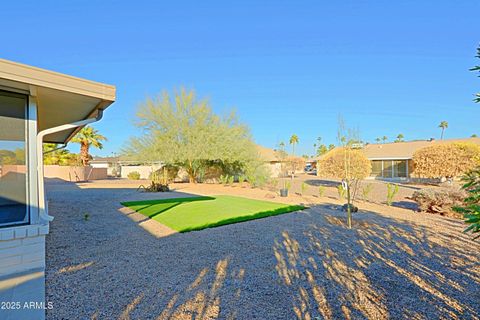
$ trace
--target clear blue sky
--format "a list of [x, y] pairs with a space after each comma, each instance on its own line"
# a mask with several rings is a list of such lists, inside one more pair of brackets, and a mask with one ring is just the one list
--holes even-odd
[[46, 1], [41, 4], [34, 1], [9, 1], [1, 4], [0, 19], [2, 34], [0, 57], [69, 74], [117, 85], [118, 101], [107, 111], [103, 120], [94, 126], [109, 138], [104, 149], [93, 154], [108, 155], [120, 148], [130, 135], [136, 132], [133, 122], [136, 106], [149, 95], [181, 86], [196, 89], [199, 96], [209, 97], [216, 112], [223, 113], [234, 107], [243, 122], [250, 126], [256, 142], [271, 148], [295, 132], [300, 138], [300, 153], [312, 153], [316, 137], [321, 136], [326, 144], [336, 142], [337, 120], [339, 114], [343, 115], [348, 126], [359, 128], [362, 139], [372, 142], [376, 137], [385, 135], [392, 139], [400, 132], [408, 139], [439, 137], [439, 121], [446, 120], [450, 123], [445, 137], [464, 137], [476, 133], [480, 135], [480, 106], [472, 102], [474, 92], [480, 91], [480, 79], [467, 70], [480, 62], [475, 56], [480, 40], [480, 1], [385, 1], [278, 1], [179, 1], [89, 1]]

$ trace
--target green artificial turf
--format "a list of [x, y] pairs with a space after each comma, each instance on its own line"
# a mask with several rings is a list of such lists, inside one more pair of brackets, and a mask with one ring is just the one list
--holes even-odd
[[298, 205], [291, 205], [267, 201], [255, 200], [235, 196], [219, 195], [221, 196], [205, 197], [173, 198], [169, 199], [122, 202], [121, 204], [159, 222], [179, 232], [185, 232], [213, 227], [267, 217], [304, 209], [305, 207]]

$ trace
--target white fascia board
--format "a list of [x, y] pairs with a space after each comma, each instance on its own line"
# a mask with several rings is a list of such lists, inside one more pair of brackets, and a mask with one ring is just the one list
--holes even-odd
[[92, 81], [63, 74], [56, 72], [35, 67], [14, 62], [2, 59], [0, 59], [0, 79], [4, 79], [25, 84], [54, 89], [78, 94], [93, 97], [112, 102], [115, 101], [116, 90], [115, 86]]

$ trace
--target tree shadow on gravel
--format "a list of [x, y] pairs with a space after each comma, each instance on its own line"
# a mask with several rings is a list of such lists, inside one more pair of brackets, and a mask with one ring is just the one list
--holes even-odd
[[[422, 224], [366, 212], [354, 214], [354, 229], [345, 228], [345, 213], [337, 210], [339, 204], [325, 203], [303, 211], [209, 229], [157, 238], [120, 212], [120, 201], [156, 199], [164, 195], [137, 193], [131, 189], [82, 189], [60, 186], [51, 193], [50, 212], [55, 216], [47, 242], [47, 301], [53, 302], [54, 308], [46, 311], [49, 319], [290, 319], [434, 319], [479, 319], [480, 256], [479, 244], [471, 241], [468, 235], [462, 234], [463, 224], [458, 221], [428, 215]], [[90, 212], [90, 221], [84, 221], [83, 215]], [[184, 197], [187, 193], [174, 193]]]
[[424, 227], [376, 215], [375, 219], [364, 219], [373, 213], [355, 214], [353, 230], [347, 229], [344, 214], [332, 211], [330, 205], [321, 205], [312, 210], [312, 214], [322, 214], [326, 222], [313, 224], [301, 234], [292, 234], [287, 230], [283, 231], [281, 237], [276, 238], [273, 248], [277, 263], [276, 270], [285, 285], [293, 290], [292, 308], [298, 319], [342, 319], [403, 319], [478, 318], [480, 314], [480, 307], [478, 303], [480, 282], [478, 248], [467, 236], [460, 234], [458, 226], [453, 223], [440, 230], [431, 231]]
[[410, 210], [417, 211], [418, 209], [418, 204], [412, 201], [407, 201], [403, 200], [401, 201], [396, 201], [392, 203], [392, 207], [393, 206]]
[[308, 185], [317, 187], [319, 186], [332, 187], [336, 187], [342, 183], [338, 181], [329, 180], [315, 179], [308, 179], [304, 181]]

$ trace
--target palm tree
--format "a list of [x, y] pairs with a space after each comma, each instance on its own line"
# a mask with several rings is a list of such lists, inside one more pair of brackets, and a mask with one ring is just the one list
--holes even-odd
[[396, 138], [395, 142], [403, 142], [404, 136], [401, 132], [399, 135], [398, 133], [397, 140]]
[[100, 149], [102, 149], [103, 145], [101, 141], [106, 141], [107, 139], [106, 137], [98, 133], [98, 131], [92, 127], [86, 126], [79, 131], [72, 139], [71, 141], [75, 143], [80, 143], [80, 155], [82, 163], [85, 167], [88, 165], [90, 158], [89, 150], [90, 146]]
[[292, 146], [292, 154], [295, 155], [295, 145], [299, 143], [299, 139], [297, 135], [295, 134], [293, 134], [290, 138], [289, 142]]
[[382, 142], [381, 141], [381, 138], [379, 137], [378, 137], [374, 140], [378, 143]]
[[441, 124], [440, 122], [439, 127], [442, 129], [441, 134], [441, 140], [443, 140], [444, 132], [447, 127], [448, 129], [448, 122], [446, 121], [441, 121]]
[[388, 139], [388, 137], [387, 136], [383, 136], [382, 139], [383, 143], [385, 143]]

